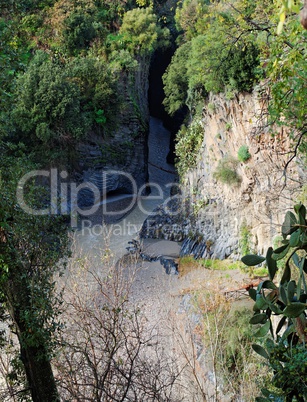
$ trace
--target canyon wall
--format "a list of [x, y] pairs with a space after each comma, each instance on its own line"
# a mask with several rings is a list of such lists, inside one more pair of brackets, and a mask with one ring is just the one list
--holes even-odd
[[[121, 106], [117, 118], [118, 124], [110, 134], [105, 137], [93, 132], [88, 136], [87, 141], [80, 144], [78, 148], [79, 156], [78, 170], [79, 172], [79, 180], [83, 182], [93, 182], [101, 191], [133, 194], [134, 190], [131, 181], [133, 179], [138, 190], [148, 180], [148, 168], [147, 164], [148, 154], [148, 148], [147, 144], [149, 121], [148, 98], [148, 77], [150, 60], [145, 57], [139, 61], [139, 65], [135, 72], [129, 72], [123, 73], [119, 81], [118, 88], [119, 95], [121, 98]], [[102, 172], [108, 172], [107, 179], [104, 183], [102, 180]], [[132, 177], [132, 179], [120, 173], [116, 173], [116, 171], [123, 172]]]
[[[180, 201], [173, 200], [162, 206], [145, 222], [141, 235], [143, 237], [160, 237], [180, 241], [185, 240], [183, 254], [196, 253], [198, 257], [225, 258], [230, 257], [236, 259], [245, 251], [262, 253], [272, 244], [272, 240], [280, 231], [280, 227], [286, 210], [290, 209], [297, 200], [306, 177], [297, 158], [285, 168], [292, 155], [289, 134], [279, 129], [274, 136], [270, 133], [265, 121], [266, 109], [265, 99], [255, 94], [240, 94], [230, 100], [220, 95], [211, 95], [205, 105], [200, 122], [203, 128], [203, 137], [202, 144], [197, 156], [195, 166], [184, 175], [182, 188], [183, 194]], [[234, 172], [236, 180], [223, 182], [218, 177], [217, 172], [221, 164]], [[247, 147], [251, 157], [243, 163], [238, 160], [238, 151], [242, 145]], [[170, 216], [168, 209], [177, 212]]]

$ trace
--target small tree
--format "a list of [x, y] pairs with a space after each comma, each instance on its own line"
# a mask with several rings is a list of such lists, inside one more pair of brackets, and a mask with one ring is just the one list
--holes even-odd
[[242, 181], [236, 170], [238, 162], [237, 160], [230, 156], [227, 156], [225, 157], [219, 161], [218, 165], [213, 174], [213, 177], [217, 180], [223, 183], [231, 185], [232, 184], [238, 184]]
[[96, 35], [96, 31], [94, 27], [94, 22], [93, 17], [88, 14], [79, 12], [73, 12], [64, 20], [65, 28], [63, 32], [65, 46], [70, 54], [75, 54], [82, 49], [87, 48]]
[[15, 133], [17, 130], [18, 140], [22, 141], [40, 152], [43, 144], [43, 155], [40, 156], [40, 160], [48, 158], [47, 154], [47, 150], [51, 149], [51, 153], [57, 151], [59, 154], [59, 149], [68, 151], [74, 141], [85, 135], [90, 126], [86, 115], [82, 113], [80, 102], [81, 95], [79, 86], [72, 79], [69, 72], [61, 62], [55, 60], [51, 60], [46, 53], [39, 51], [33, 59], [24, 75], [20, 76], [17, 87], [17, 97], [15, 107], [11, 117], [14, 125]]
[[[46, 53], [38, 51], [32, 60], [26, 73], [19, 78], [17, 88], [17, 97], [14, 111], [11, 116], [15, 131], [20, 139], [31, 147], [32, 152], [38, 155], [38, 160], [63, 160], [68, 161], [73, 154], [77, 142], [87, 137], [88, 133], [93, 130], [104, 135], [106, 129], [111, 127], [116, 115], [115, 105], [119, 98], [115, 93], [114, 81], [106, 63], [100, 59], [92, 57], [76, 58], [66, 63], [50, 58]], [[103, 110], [105, 120], [99, 119]]]
[[163, 80], [165, 96], [163, 103], [167, 110], [170, 115], [172, 115], [183, 106], [185, 105], [189, 86], [188, 87], [187, 66], [187, 62], [189, 55], [190, 43], [186, 43], [177, 49], [172, 59], [172, 61], [167, 68], [165, 73], [162, 78]]
[[245, 162], [251, 158], [251, 155], [249, 151], [248, 147], [249, 146], [243, 145], [239, 148], [238, 153], [238, 160], [241, 162]]
[[[18, 204], [15, 195], [18, 179], [31, 167], [26, 159], [16, 160], [2, 155], [0, 174], [0, 190], [2, 195], [0, 201], [0, 297], [6, 313], [6, 320], [16, 334], [20, 347], [20, 352], [16, 362], [21, 360], [27, 381], [19, 395], [30, 394], [34, 402], [55, 402], [59, 400], [57, 389], [51, 365], [51, 360], [54, 346], [53, 341], [54, 334], [59, 328], [57, 317], [59, 313], [60, 299], [54, 294], [54, 273], [58, 271], [57, 262], [67, 254], [67, 240], [65, 224], [54, 217], [30, 215], [24, 212]], [[40, 197], [44, 194], [30, 184], [27, 188], [28, 202], [35, 208], [41, 201]]]
[[151, 53], [159, 46], [166, 46], [169, 42], [169, 30], [166, 28], [161, 28], [157, 23], [157, 17], [153, 12], [151, 7], [145, 8], [138, 8], [128, 11], [124, 14], [123, 22], [118, 33], [123, 36], [124, 43], [132, 53], [139, 55]]

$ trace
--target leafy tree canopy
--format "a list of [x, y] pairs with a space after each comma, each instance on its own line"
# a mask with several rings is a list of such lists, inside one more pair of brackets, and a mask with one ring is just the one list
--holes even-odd
[[55, 142], [60, 142], [74, 138], [80, 138], [86, 128], [86, 121], [83, 120], [80, 111], [80, 91], [77, 85], [71, 80], [67, 70], [59, 61], [50, 58], [47, 54], [40, 51], [36, 55], [30, 64], [25, 74], [19, 78], [17, 102], [13, 115], [14, 120], [20, 132], [31, 137], [36, 136], [42, 143]]
[[176, 9], [175, 18], [177, 28], [179, 32], [182, 31], [186, 40], [190, 40], [197, 35], [198, 31], [198, 26], [201, 20], [204, 16], [208, 10], [208, 6], [210, 2], [206, 0], [182, 0]]
[[[238, 0], [214, 2], [209, 4], [200, 0], [182, 0], [176, 12], [176, 23], [183, 33], [179, 40], [180, 48], [184, 46], [188, 56], [179, 58], [180, 50], [176, 51], [172, 61], [163, 78], [166, 96], [164, 103], [169, 113], [173, 113], [185, 103], [191, 109], [200, 96], [204, 97], [207, 92], [236, 91], [252, 91], [255, 85], [260, 82], [258, 90], [266, 92], [269, 111], [269, 125], [285, 126], [294, 142], [299, 145], [301, 150], [305, 151], [307, 97], [306, 88], [306, 51], [307, 32], [300, 23], [298, 14], [299, 8], [295, 2], [284, 2], [278, 15], [279, 5], [270, 1], [256, 2], [249, 0]], [[179, 80], [175, 73], [180, 68], [181, 76], [180, 81], [186, 83], [182, 87], [182, 91], [177, 91], [176, 86]], [[171, 91], [172, 86], [176, 91]]]
[[292, 16], [284, 23], [284, 28], [279, 36], [275, 37], [270, 46], [270, 56], [266, 59], [267, 65], [266, 71], [271, 94], [271, 101], [269, 105], [270, 117], [271, 122], [290, 129], [290, 137], [303, 144], [307, 129], [306, 117], [307, 117], [307, 41], [307, 33], [300, 24], [297, 18]]
[[128, 11], [124, 16], [122, 26], [121, 26], [118, 34], [122, 36], [123, 42], [133, 54], [140, 54], [151, 53], [159, 46], [165, 46], [169, 44], [169, 30], [166, 28], [161, 28], [157, 23], [157, 17], [153, 12], [151, 6], [146, 8], [138, 8]]
[[187, 71], [187, 66], [189, 55], [190, 43], [188, 42], [177, 49], [173, 57], [172, 62], [168, 67], [163, 77], [164, 91], [166, 96], [163, 102], [166, 108], [170, 114], [174, 113], [183, 106], [186, 102], [187, 93], [189, 86]]
[[87, 48], [96, 35], [96, 30], [94, 26], [94, 20], [90, 15], [79, 12], [75, 12], [70, 14], [70, 16], [63, 21], [65, 26], [63, 34], [64, 40], [65, 45], [68, 50], [72, 54], [83, 48]]
[[[216, 93], [222, 91], [227, 87], [237, 91], [251, 91], [257, 79], [257, 69], [259, 65], [259, 50], [250, 31], [240, 27], [241, 14], [236, 12], [228, 2], [213, 3], [209, 6], [205, 1], [195, 0], [184, 0], [181, 7], [177, 11], [176, 17], [178, 26], [183, 30], [182, 42], [190, 44], [186, 48], [188, 55], [185, 66], [185, 81], [189, 83], [185, 97], [185, 102], [190, 108], [191, 94], [197, 94], [197, 98], [200, 94], [204, 97], [207, 92], [211, 91]], [[181, 103], [169, 93], [168, 88], [175, 84], [171, 65], [164, 77], [164, 81], [166, 97], [165, 104], [172, 114]], [[170, 65], [177, 64], [175, 56]]]
[[[13, 123], [11, 138], [17, 141], [21, 139], [39, 152], [39, 148], [45, 144], [53, 150], [65, 151], [69, 152], [71, 147], [76, 141], [86, 137], [90, 129], [95, 129], [103, 134], [107, 128], [114, 111], [115, 104], [112, 100], [114, 90], [112, 78], [105, 63], [101, 60], [92, 58], [76, 58], [64, 65], [60, 60], [49, 57], [46, 53], [39, 51], [31, 62], [25, 74], [20, 77], [17, 83], [17, 96], [15, 108], [12, 113]], [[103, 112], [106, 120], [97, 122], [97, 116]]]

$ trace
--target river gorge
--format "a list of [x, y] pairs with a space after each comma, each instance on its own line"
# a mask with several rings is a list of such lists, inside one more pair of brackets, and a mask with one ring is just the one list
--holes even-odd
[[307, 333], [307, 174], [306, 31], [304, 19], [307, 1], [257, 2], [250, 0], [205, 1], [199, 0], [0, 0], [0, 330], [0, 400], [4, 402], [32, 401], [37, 402], [83, 401], [96, 402], [196, 402], [307, 401]]
[[[108, 223], [102, 225], [103, 216], [100, 216], [100, 222], [96, 215], [81, 219], [81, 228], [77, 231], [76, 235], [83, 247], [94, 252], [95, 249], [105, 246], [106, 242], [109, 242], [108, 246], [115, 255], [120, 257], [127, 252], [126, 248], [131, 240], [137, 238], [144, 221], [152, 211], [166, 199], [170, 196], [170, 190], [173, 184], [178, 183], [177, 176], [174, 166], [167, 163], [167, 156], [169, 152], [170, 132], [165, 129], [161, 120], [151, 117], [150, 120], [148, 141], [149, 153], [148, 166], [149, 176], [148, 185], [150, 188], [150, 193], [146, 195], [140, 194], [134, 194], [135, 198], [130, 194], [123, 194], [118, 196], [108, 197], [108, 202], [113, 213], [115, 218], [112, 223]], [[126, 213], [122, 214], [121, 210], [117, 211], [113, 209], [117, 207], [122, 208]], [[128, 205], [120, 203], [120, 200], [125, 200], [129, 200]], [[123, 215], [122, 220], [117, 217]]]

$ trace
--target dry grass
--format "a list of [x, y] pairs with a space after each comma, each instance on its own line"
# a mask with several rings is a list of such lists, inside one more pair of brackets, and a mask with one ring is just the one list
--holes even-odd
[[253, 343], [252, 332], [249, 324], [249, 320], [252, 313], [246, 305], [242, 305], [228, 301], [220, 291], [223, 284], [216, 281], [210, 280], [202, 289], [194, 293], [194, 297], [191, 301], [191, 313], [199, 317], [198, 323], [191, 329], [197, 338], [201, 338], [201, 341], [204, 347], [205, 365], [205, 370], [213, 372], [213, 383], [211, 380], [211, 388], [212, 400], [217, 401], [233, 401], [237, 400], [248, 401], [255, 400], [255, 397], [259, 395], [260, 384], [267, 378], [267, 369], [261, 364], [259, 356], [252, 352], [251, 344]]

